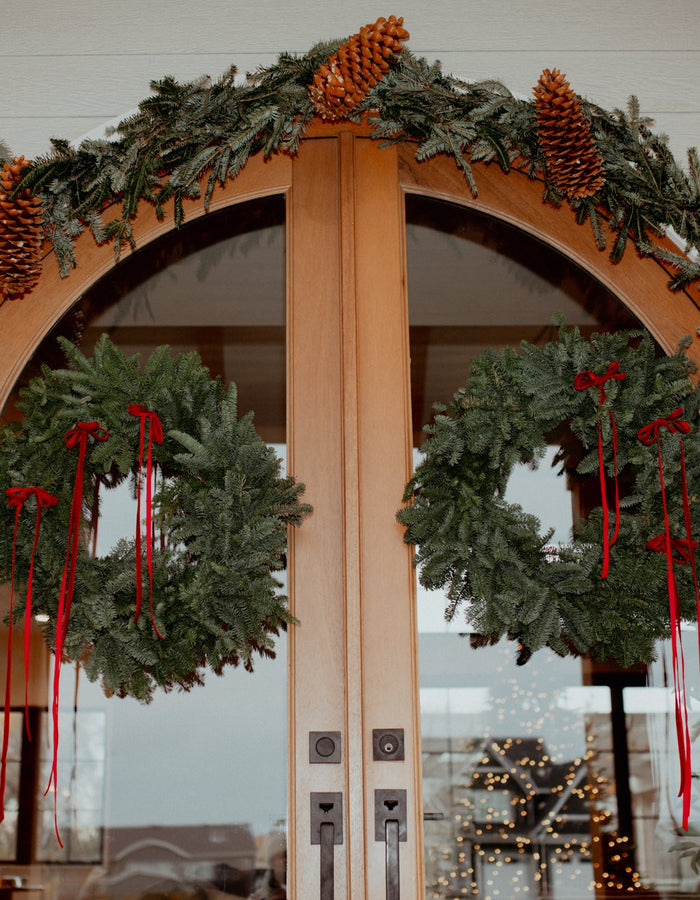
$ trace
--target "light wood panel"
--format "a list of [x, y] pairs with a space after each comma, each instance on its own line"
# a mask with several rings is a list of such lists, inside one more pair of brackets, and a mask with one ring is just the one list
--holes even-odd
[[[336, 896], [364, 900], [380, 896], [384, 882], [384, 845], [374, 840], [374, 790], [383, 788], [407, 790], [409, 798], [409, 841], [401, 846], [402, 897], [418, 897], [422, 883], [422, 835], [417, 663], [411, 555], [394, 516], [410, 470], [410, 416], [407, 312], [402, 244], [403, 214], [395, 151], [384, 152], [349, 126], [336, 136], [330, 128], [315, 130], [322, 136], [305, 142], [295, 163], [289, 210], [290, 258], [289, 289], [290, 467], [310, 485], [308, 500], [316, 505], [313, 519], [293, 535], [292, 591], [295, 612], [303, 624], [290, 634], [292, 760], [294, 844], [290, 844], [290, 889], [293, 897], [315, 896], [318, 891], [318, 850], [308, 848], [310, 791], [343, 790], [346, 810], [345, 844], [336, 848]], [[344, 768], [308, 764], [308, 731], [341, 730], [343, 743]], [[404, 727], [407, 758], [402, 762], [375, 762], [372, 757], [372, 729]]]
[[[345, 843], [335, 848], [336, 891], [339, 898], [347, 895], [348, 876], [347, 743], [344, 645], [345, 641], [344, 510], [343, 483], [344, 452], [342, 410], [341, 266], [339, 252], [338, 142], [330, 140], [314, 142], [310, 152], [302, 152], [294, 163], [294, 185], [289, 195], [287, 232], [288, 238], [288, 466], [298, 479], [307, 484], [306, 500], [314, 506], [314, 513], [291, 538], [289, 588], [292, 611], [302, 623], [289, 632], [290, 683], [289, 688], [289, 889], [292, 897], [312, 897], [319, 893], [320, 847], [310, 847], [310, 792], [341, 791], [345, 802]], [[342, 735], [342, 764], [309, 764], [309, 731], [339, 731]]]
[[[366, 773], [365, 802], [369, 814], [367, 859], [376, 887], [382, 884], [385, 845], [373, 841], [371, 814], [375, 789], [406, 789], [408, 800], [407, 842], [400, 846], [402, 897], [422, 896], [423, 874], [422, 784], [415, 581], [410, 548], [403, 541], [403, 529], [394, 519], [406, 484], [412, 472], [410, 388], [410, 364], [403, 204], [398, 182], [397, 150], [381, 151], [375, 142], [365, 138], [355, 141], [356, 188], [355, 207], [358, 391], [359, 517], [363, 667]], [[406, 744], [404, 762], [372, 761], [371, 748], [372, 729], [403, 727]]]

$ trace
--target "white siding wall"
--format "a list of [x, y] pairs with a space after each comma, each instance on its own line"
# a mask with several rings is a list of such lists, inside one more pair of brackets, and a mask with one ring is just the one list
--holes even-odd
[[643, 112], [656, 120], [658, 131], [668, 132], [675, 155], [684, 160], [687, 146], [700, 144], [700, 0], [528, 0], [403, 0], [400, 6], [362, 0], [345, 4], [334, 0], [297, 0], [296, 4], [279, 0], [66, 0], [0, 0], [0, 136], [14, 153], [32, 157], [47, 150], [52, 136], [76, 139], [133, 109], [148, 93], [149, 80], [170, 74], [184, 81], [205, 73], [218, 76], [232, 63], [243, 73], [274, 62], [280, 50], [303, 53], [317, 41], [351, 34], [380, 15], [404, 15], [413, 53], [442, 61], [444, 70], [469, 80], [498, 77], [514, 92], [527, 97], [544, 67], [564, 70], [576, 91], [607, 108], [624, 106], [630, 93], [639, 96]]

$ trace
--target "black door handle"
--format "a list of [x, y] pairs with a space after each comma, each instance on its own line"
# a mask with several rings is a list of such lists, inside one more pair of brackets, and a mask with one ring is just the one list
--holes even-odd
[[386, 900], [400, 900], [400, 876], [399, 843], [407, 841], [406, 790], [375, 790], [375, 841], [385, 842], [385, 856]]
[[311, 797], [311, 845], [320, 844], [320, 900], [334, 900], [334, 845], [343, 843], [343, 827], [342, 794], [338, 792], [312, 792]]

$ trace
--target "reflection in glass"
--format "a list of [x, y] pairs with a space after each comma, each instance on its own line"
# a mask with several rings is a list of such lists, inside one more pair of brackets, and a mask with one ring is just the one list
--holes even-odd
[[[21, 758], [24, 726], [24, 714], [20, 712], [10, 712], [10, 718], [4, 802], [5, 811], [4, 820], [0, 829], [0, 860], [13, 862], [16, 857], [17, 849], [18, 814], [20, 791]], [[4, 728], [4, 713], [0, 711], [0, 729]]]
[[[476, 897], [480, 900], [545, 897], [555, 900], [641, 895], [665, 899], [700, 896], [700, 878], [674, 848], [681, 839], [678, 765], [672, 702], [663, 647], [659, 664], [649, 673], [537, 651], [525, 665], [516, 665], [517, 647], [509, 642], [473, 649], [466, 621], [444, 621], [445, 598], [418, 587], [426, 873], [426, 898]], [[518, 346], [522, 339], [539, 344], [556, 338], [555, 315], [586, 333], [639, 326], [613, 297], [580, 270], [539, 243], [504, 224], [442, 202], [413, 197], [406, 200], [414, 446], [420, 447], [422, 425], [430, 421], [434, 402], [446, 402], [467, 379], [472, 358], [489, 347]], [[586, 485], [558, 475], [552, 464], [556, 446], [535, 472], [525, 466], [512, 472], [506, 498], [541, 518], [542, 532], [554, 528], [553, 543], [568, 541], [574, 512], [586, 512]], [[698, 677], [696, 628], [687, 634], [686, 668]], [[700, 721], [700, 703], [695, 687], [690, 698], [691, 727]], [[700, 793], [696, 792], [691, 822], [700, 822]]]
[[[51, 763], [50, 731], [44, 722], [36, 728], [38, 752], [33, 760], [22, 755], [21, 766], [35, 780], [33, 825], [21, 855], [9, 849], [5, 858], [31, 864], [10, 870], [42, 886], [43, 900], [173, 900], [218, 900], [222, 897], [284, 898], [286, 877], [286, 641], [283, 633], [276, 646], [277, 659], [256, 659], [254, 674], [230, 668], [188, 692], [159, 692], [150, 704], [106, 695], [81, 672], [62, 667], [57, 813], [63, 849], [58, 845], [54, 831], [53, 794], [43, 796]], [[174, 353], [196, 350], [212, 374], [237, 383], [240, 415], [254, 409], [256, 427], [285, 463], [285, 212], [282, 198], [269, 198], [212, 214], [131, 255], [84, 296], [43, 344], [23, 377], [30, 378], [42, 361], [54, 366], [63, 364], [54, 336], [62, 333], [89, 353], [103, 330], [128, 354], [139, 353], [145, 359], [157, 345], [168, 344]], [[96, 552], [101, 556], [121, 537], [132, 538], [136, 508], [131, 486], [102, 492]], [[0, 827], [0, 847], [13, 840], [11, 816]]]

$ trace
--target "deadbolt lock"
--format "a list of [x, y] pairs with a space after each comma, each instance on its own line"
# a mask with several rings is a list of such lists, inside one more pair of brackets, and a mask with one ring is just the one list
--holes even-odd
[[399, 761], [404, 760], [405, 756], [404, 745], [404, 730], [400, 728], [373, 729], [373, 759], [376, 761]]

